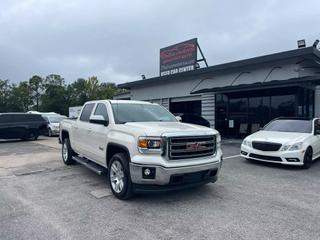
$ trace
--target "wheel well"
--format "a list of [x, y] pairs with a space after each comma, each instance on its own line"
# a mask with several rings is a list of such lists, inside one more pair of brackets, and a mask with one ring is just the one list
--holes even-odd
[[66, 131], [62, 131], [61, 136], [62, 134], [61, 138], [62, 142], [65, 138], [69, 138], [69, 133]]
[[35, 128], [31, 128], [28, 130], [28, 134], [32, 133], [35, 134], [39, 134], [39, 129]]
[[313, 152], [313, 148], [310, 146], [308, 146], [307, 149], [311, 149], [312, 153]]
[[130, 157], [130, 155], [128, 149], [124, 146], [117, 144], [113, 143], [109, 143], [107, 147], [106, 158], [106, 163], [108, 167], [110, 160], [114, 154], [119, 153], [123, 153], [127, 154], [128, 157]]

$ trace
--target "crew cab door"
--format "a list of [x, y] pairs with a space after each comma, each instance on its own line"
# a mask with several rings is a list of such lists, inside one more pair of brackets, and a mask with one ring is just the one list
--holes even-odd
[[81, 112], [81, 114], [77, 121], [73, 126], [72, 129], [73, 135], [73, 139], [71, 139], [71, 145], [75, 144], [74, 145], [75, 149], [81, 154], [88, 158], [90, 158], [90, 152], [91, 143], [90, 134], [92, 130], [91, 124], [89, 121], [90, 117], [95, 106], [95, 103], [89, 103], [85, 104]]
[[[108, 133], [110, 129], [109, 126], [109, 122], [108, 105], [104, 103], [97, 103], [96, 107], [92, 115], [91, 116], [90, 122], [92, 131], [91, 131], [89, 136], [91, 144], [90, 153], [91, 157], [92, 155], [92, 160], [94, 160], [98, 162], [103, 165], [107, 164], [106, 163], [106, 151], [107, 139]], [[101, 119], [100, 121], [96, 121], [96, 119]]]

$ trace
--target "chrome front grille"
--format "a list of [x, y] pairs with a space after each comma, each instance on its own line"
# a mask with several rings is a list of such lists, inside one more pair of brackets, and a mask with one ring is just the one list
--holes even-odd
[[175, 160], [201, 157], [213, 155], [216, 151], [216, 137], [213, 135], [209, 135], [207, 136], [192, 136], [174, 137], [170, 137], [168, 143], [168, 156], [170, 160]]

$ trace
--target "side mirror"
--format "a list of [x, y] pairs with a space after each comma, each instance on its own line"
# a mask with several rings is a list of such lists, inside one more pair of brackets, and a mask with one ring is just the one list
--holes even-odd
[[179, 116], [175, 116], [175, 117], [180, 123], [182, 120], [183, 119]]
[[101, 115], [94, 115], [90, 117], [89, 121], [90, 123], [99, 124], [106, 126], [109, 124], [109, 121], [104, 119], [105, 118]]

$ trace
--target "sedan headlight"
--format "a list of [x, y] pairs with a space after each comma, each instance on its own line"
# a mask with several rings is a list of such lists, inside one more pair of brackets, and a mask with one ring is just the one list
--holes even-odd
[[287, 151], [290, 147], [290, 145], [283, 145], [280, 150], [281, 151]]
[[287, 144], [283, 145], [280, 150], [283, 151], [292, 151], [301, 150], [303, 146], [303, 143], [301, 142], [297, 142], [299, 143], [291, 144], [293, 145]]
[[139, 152], [144, 153], [159, 153], [162, 151], [163, 141], [160, 137], [140, 137], [137, 144], [138, 146]]
[[252, 147], [252, 143], [248, 140], [244, 139], [242, 143], [244, 145], [250, 147]]
[[289, 149], [289, 151], [293, 151], [300, 150], [302, 149], [303, 143], [301, 142], [297, 143], [296, 143], [292, 145]]

